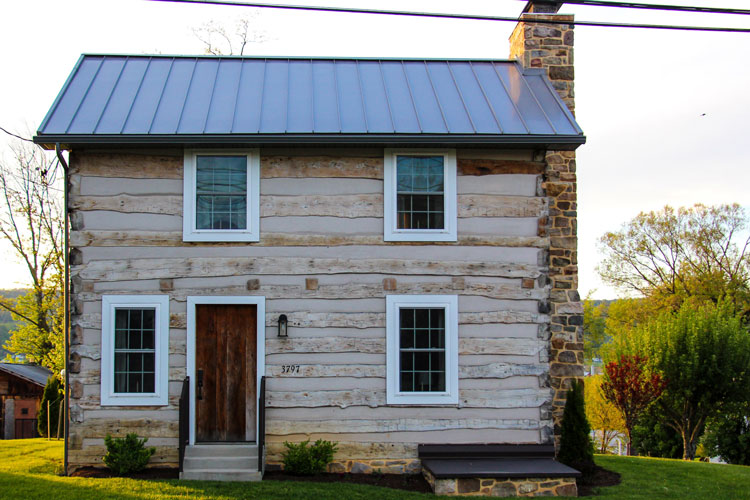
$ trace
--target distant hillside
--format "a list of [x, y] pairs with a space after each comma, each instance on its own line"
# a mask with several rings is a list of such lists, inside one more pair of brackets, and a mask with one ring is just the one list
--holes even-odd
[[[10, 332], [15, 326], [17, 322], [12, 319], [11, 313], [4, 309], [0, 308], [0, 360], [4, 359], [8, 352], [2, 347], [10, 337]], [[4, 290], [0, 289], [0, 296], [7, 299], [14, 299], [28, 292], [26, 289], [16, 289]]]

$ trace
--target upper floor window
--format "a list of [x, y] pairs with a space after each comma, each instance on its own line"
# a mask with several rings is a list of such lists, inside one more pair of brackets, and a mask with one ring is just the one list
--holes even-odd
[[384, 166], [385, 203], [384, 212], [384, 237], [386, 241], [457, 241], [456, 222], [456, 159], [454, 150], [386, 150]]
[[208, 151], [195, 150], [185, 152], [183, 235], [184, 241], [259, 241], [259, 186], [260, 176], [259, 155], [257, 150], [232, 151], [234, 150]]

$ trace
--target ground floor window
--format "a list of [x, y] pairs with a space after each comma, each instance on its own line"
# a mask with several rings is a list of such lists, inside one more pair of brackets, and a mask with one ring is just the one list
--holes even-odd
[[105, 295], [102, 299], [102, 328], [101, 405], [166, 405], [168, 401], [168, 365], [169, 299], [167, 295]]
[[458, 400], [458, 340], [457, 295], [390, 295], [386, 297], [387, 345], [387, 404], [456, 404]]

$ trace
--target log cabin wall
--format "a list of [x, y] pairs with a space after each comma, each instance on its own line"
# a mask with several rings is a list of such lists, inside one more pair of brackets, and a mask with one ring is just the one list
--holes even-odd
[[[383, 242], [383, 149], [261, 148], [261, 240], [257, 243], [187, 243], [182, 241], [183, 153], [181, 149], [138, 151], [77, 150], [72, 153], [70, 182], [72, 307], [70, 464], [74, 467], [102, 464], [104, 435], [135, 432], [158, 449], [151, 463], [168, 466], [177, 464], [178, 402], [182, 379], [186, 376], [186, 297], [192, 295], [258, 295], [266, 297], [267, 463], [279, 463], [283, 442], [322, 438], [339, 442], [337, 463], [346, 470], [359, 470], [378, 461], [415, 459], [417, 443], [547, 443], [553, 440], [549, 367], [548, 199], [543, 190], [544, 154], [514, 150], [458, 150], [458, 243]], [[385, 301], [386, 294], [454, 294], [459, 296], [459, 407], [386, 406]], [[100, 407], [100, 361], [102, 294], [169, 294], [170, 298], [169, 405], [161, 407]], [[277, 339], [276, 324], [280, 313], [289, 317], [289, 339]], [[282, 365], [301, 365], [298, 373], [282, 373]]]

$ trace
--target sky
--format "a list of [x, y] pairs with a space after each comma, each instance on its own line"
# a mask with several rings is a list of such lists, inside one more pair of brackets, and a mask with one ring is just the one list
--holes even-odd
[[[588, 140], [577, 152], [578, 194], [579, 274], [581, 295], [613, 299], [618, 293], [601, 282], [595, 270], [600, 258], [596, 240], [605, 232], [615, 230], [642, 211], [658, 210], [667, 204], [674, 206], [738, 202], [750, 212], [750, 133], [747, 123], [750, 107], [750, 33], [708, 33], [577, 26], [575, 30], [576, 116]], [[259, 41], [248, 44], [245, 55], [472, 58], [508, 58], [508, 38], [515, 23], [289, 11], [155, 2], [144, 0], [27, 0], [2, 3], [0, 18], [0, 126], [26, 135], [36, 130], [81, 53], [129, 53], [202, 54], [205, 49], [192, 30], [211, 20], [231, 26], [238, 16], [248, 16]], [[525, 2], [517, 0], [464, 0], [459, 3], [440, 0], [317, 0], [295, 0], [295, 4], [303, 4], [509, 16], [518, 16]], [[640, 23], [750, 27], [750, 16], [736, 16], [631, 10], [565, 5], [560, 12], [576, 14], [576, 19]], [[0, 244], [0, 289], [20, 286], [27, 282], [26, 272], [7, 247]], [[747, 0], [682, 0], [684, 4], [748, 8]], [[0, 154], [7, 156], [7, 137], [0, 137]], [[673, 0], [649, 0], [649, 3], [680, 3]]]

